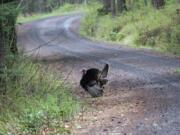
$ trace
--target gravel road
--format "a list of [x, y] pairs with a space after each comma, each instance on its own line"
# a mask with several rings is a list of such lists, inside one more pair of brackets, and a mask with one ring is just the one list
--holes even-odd
[[[122, 46], [99, 42], [94, 42], [81, 37], [77, 34], [80, 20], [82, 16], [79, 14], [66, 15], [68, 16], [51, 17], [24, 24], [18, 26], [18, 42], [19, 46], [25, 53], [33, 58], [41, 60], [49, 65], [55, 67], [58, 71], [63, 73], [73, 83], [75, 90], [72, 92], [81, 99], [86, 100], [89, 105], [89, 109], [86, 109], [84, 113], [80, 113], [75, 119], [73, 124], [66, 123], [73, 129], [71, 134], [80, 135], [180, 135], [180, 74], [176, 72], [176, 68], [180, 68], [180, 58], [178, 57], [167, 56], [143, 49], [137, 49], [127, 48]], [[110, 82], [106, 88], [104, 96], [96, 99], [92, 99], [80, 88], [78, 83], [80, 79], [81, 75], [79, 71], [84, 67], [93, 67], [102, 68], [105, 62], [106, 63], [110, 64], [109, 78]]]

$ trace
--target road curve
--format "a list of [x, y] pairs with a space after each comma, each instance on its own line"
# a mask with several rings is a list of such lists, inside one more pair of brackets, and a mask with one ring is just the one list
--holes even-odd
[[[28, 55], [34, 58], [43, 60], [53, 65], [54, 63], [60, 69], [64, 68], [64, 75], [72, 70], [72, 75], [70, 78], [77, 85], [80, 78], [79, 69], [86, 67], [103, 67], [104, 63], [110, 63], [110, 71], [109, 78], [110, 82], [105, 93], [104, 97], [100, 98], [96, 102], [90, 101], [92, 107], [95, 103], [95, 108], [100, 111], [90, 116], [93, 118], [84, 122], [79, 122], [82, 128], [78, 130], [74, 127], [74, 134], [80, 135], [81, 134], [90, 134], [94, 135], [107, 134], [121, 134], [144, 135], [142, 134], [150, 135], [154, 134], [163, 135], [180, 135], [180, 74], [176, 73], [176, 69], [180, 67], [180, 58], [174, 58], [167, 56], [165, 56], [140, 49], [133, 49], [102, 43], [93, 42], [80, 37], [77, 33], [81, 16], [79, 13], [66, 16], [52, 17], [24, 24], [18, 27], [18, 43], [21, 49]], [[97, 120], [92, 122], [95, 114]], [[77, 91], [82, 91], [82, 89], [77, 89]], [[103, 114], [98, 114], [103, 112]]]

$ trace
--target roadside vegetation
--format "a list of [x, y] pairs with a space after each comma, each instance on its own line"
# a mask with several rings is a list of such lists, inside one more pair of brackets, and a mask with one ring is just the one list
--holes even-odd
[[[28, 135], [51, 134], [56, 135], [54, 134], [70, 133], [70, 129], [65, 126], [65, 121], [67, 122], [69, 120], [79, 111], [80, 105], [78, 101], [72, 96], [71, 92], [71, 88], [70, 84], [65, 84], [64, 79], [60, 77], [62, 75], [55, 75], [51, 69], [46, 69], [41, 65], [30, 60], [27, 56], [23, 56], [18, 50], [16, 44], [16, 34], [15, 27], [16, 19], [18, 15], [19, 11], [16, 7], [17, 7], [17, 3], [12, 0], [11, 2], [7, 1], [3, 1], [0, 5], [0, 135]], [[64, 10], [67, 10], [67, 5], [66, 7]]]
[[180, 55], [180, 37], [179, 39], [180, 31], [180, 6], [177, 1], [169, 0], [165, 0], [165, 5], [161, 8], [156, 9], [149, 3], [144, 4], [144, 1], [140, 0], [141, 1], [132, 2], [126, 1], [126, 9], [120, 12], [116, 13], [110, 12], [104, 14], [104, 8], [102, 3], [95, 4], [95, 6], [90, 6], [87, 11], [87, 13], [81, 23], [80, 32], [82, 36], [86, 36], [98, 40], [115, 42], [130, 46], [141, 48], [149, 48], [163, 52], [172, 53], [170, 54]]
[[180, 74], [180, 68], [176, 68], [175, 73]]
[[35, 64], [28, 59], [21, 56], [16, 56], [16, 58], [10, 55], [8, 55], [6, 66], [4, 68], [1, 75], [1, 92], [5, 92], [0, 95], [0, 134], [4, 135], [8, 134], [41, 134], [45, 132], [49, 134], [53, 134], [65, 132], [70, 132], [69, 129], [64, 128], [64, 121], [68, 120], [78, 111], [79, 105], [77, 101], [71, 96], [70, 91], [71, 87], [64, 84], [63, 79], [52, 73], [51, 69], [47, 69], [50, 71], [46, 71], [42, 69], [41, 65]]
[[75, 13], [73, 12], [77, 11], [79, 12], [80, 5], [77, 4], [75, 5], [67, 3], [62, 6], [58, 7], [58, 8], [51, 11], [52, 12], [44, 13], [36, 13], [26, 14], [26, 15], [21, 13], [18, 17], [17, 19], [17, 23], [24, 23], [29, 22], [35, 20], [46, 18], [46, 17], [57, 16], [70, 14], [71, 12]]

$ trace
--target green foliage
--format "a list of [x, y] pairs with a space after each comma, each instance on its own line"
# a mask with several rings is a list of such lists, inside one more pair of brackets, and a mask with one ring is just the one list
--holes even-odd
[[[82, 19], [87, 21], [82, 21], [81, 24], [80, 33], [83, 35], [87, 34], [88, 35], [94, 37], [95, 37], [96, 32], [95, 34], [97, 28], [98, 28], [97, 24], [98, 24], [97, 20], [98, 14], [97, 10], [101, 7], [101, 5], [97, 3], [91, 3], [88, 7], [88, 9], [86, 6], [84, 10], [86, 11], [86, 15], [84, 19]], [[85, 30], [87, 31], [84, 31]]]
[[180, 67], [176, 69], [175, 73], [180, 74]]
[[70, 12], [76, 11], [80, 9], [81, 9], [80, 5], [64, 4], [64, 6], [62, 6], [56, 9], [49, 13], [35, 13], [28, 16], [23, 16], [25, 15], [21, 14], [18, 16], [17, 22], [22, 23], [28, 22], [40, 19], [42, 19], [47, 17], [56, 16], [70, 14]]
[[1, 74], [2, 81], [0, 82], [2, 92], [3, 90], [6, 93], [0, 95], [0, 133], [5, 134], [9, 133], [12, 134], [40, 134], [43, 128], [51, 129], [52, 134], [55, 134], [55, 128], [61, 131], [67, 131], [63, 127], [63, 121], [70, 118], [75, 113], [79, 106], [77, 102], [70, 94], [70, 88], [64, 84], [62, 79], [55, 76], [52, 72], [43, 70], [40, 65], [32, 63], [30, 60], [19, 57], [14, 58], [8, 56], [6, 66], [3, 70], [3, 74]]
[[59, 8], [60, 11], [64, 12], [73, 11], [76, 7], [76, 5], [68, 4], [66, 4]]
[[1, 47], [3, 48], [4, 52], [4, 53], [9, 52], [9, 51], [16, 52], [16, 48], [15, 44], [16, 40], [15, 33], [15, 23], [18, 12], [18, 10], [16, 8], [16, 3], [9, 3], [7, 4], [1, 4], [0, 9], [0, 24], [1, 40]]
[[[2, 33], [3, 37], [0, 37], [4, 43], [0, 46], [5, 48], [6, 53], [3, 53], [4, 59], [3, 66], [0, 67], [0, 135], [14, 134], [15, 135], [19, 134], [23, 135], [32, 134], [42, 134], [43, 130], [47, 129], [48, 134], [56, 134], [64, 132], [69, 132], [67, 128], [66, 130], [63, 125], [63, 121], [69, 119], [75, 113], [79, 106], [77, 102], [70, 93], [70, 87], [64, 84], [62, 78], [59, 78], [50, 71], [46, 71], [42, 69], [41, 65], [33, 63], [32, 61], [26, 58], [13, 54], [10, 50], [12, 42], [14, 39], [15, 22], [18, 11], [13, 3], [1, 5], [0, 10], [0, 29]], [[73, 8], [67, 5], [65, 8], [58, 9], [58, 12], [53, 14], [59, 14], [59, 12], [69, 10]]]
[[174, 4], [170, 0], [168, 4], [164, 9], [156, 10], [150, 6], [145, 7], [141, 5], [139, 9], [130, 10], [119, 15], [120, 16], [113, 17], [109, 15], [103, 16], [98, 16], [96, 12], [96, 8], [92, 11], [87, 13], [87, 14], [81, 23], [81, 27], [80, 31], [81, 35], [86, 36], [90, 36], [102, 40], [121, 42], [122, 43], [131, 45], [136, 47], [140, 47], [153, 48], [160, 51], [163, 51], [175, 54], [180, 55], [180, 49], [179, 42], [180, 44], [179, 33], [179, 15], [175, 9], [179, 9], [179, 4]]

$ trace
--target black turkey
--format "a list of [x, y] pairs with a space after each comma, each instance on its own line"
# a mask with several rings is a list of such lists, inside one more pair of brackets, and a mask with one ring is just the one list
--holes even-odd
[[87, 70], [83, 69], [82, 72], [82, 77], [80, 81], [80, 84], [85, 91], [86, 91], [93, 97], [99, 97], [103, 95], [103, 93], [104, 85], [107, 84], [108, 80], [106, 78], [108, 73], [109, 67], [108, 63], [107, 65], [106, 63], [104, 67], [102, 70], [100, 70], [96, 68], [91, 68]]

